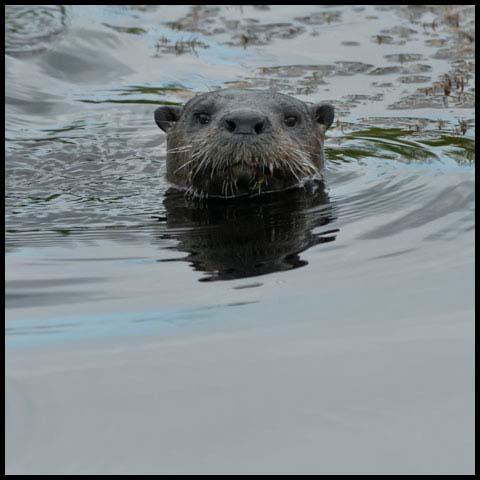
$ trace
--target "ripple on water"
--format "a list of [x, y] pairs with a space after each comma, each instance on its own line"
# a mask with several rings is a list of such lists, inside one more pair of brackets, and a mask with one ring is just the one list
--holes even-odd
[[[137, 232], [141, 235], [159, 225], [155, 217], [166, 217], [167, 212], [163, 198], [169, 186], [163, 181], [164, 161], [156, 156], [153, 148], [143, 150], [141, 156], [131, 148], [127, 139], [105, 127], [101, 136], [102, 146], [90, 141], [90, 148], [84, 145], [86, 137], [75, 138], [76, 130], [67, 130], [60, 134], [66, 138], [71, 138], [79, 145], [60, 144], [54, 153], [44, 148], [32, 153], [30, 141], [17, 142], [6, 169], [8, 183], [6, 201], [7, 242], [8, 246], [27, 244], [44, 245], [50, 242], [68, 242], [78, 238], [107, 238], [112, 235], [129, 238]], [[441, 193], [433, 193], [431, 175], [440, 175], [452, 169], [460, 171], [465, 168], [451, 154], [455, 152], [457, 158], [467, 159], [475, 149], [473, 140], [444, 135], [419, 137], [403, 129], [370, 128], [330, 139], [329, 158], [326, 187], [338, 208], [338, 213], [345, 221], [402, 210], [409, 204], [431, 204]], [[286, 219], [279, 214], [275, 220], [280, 224]], [[267, 201], [268, 208], [275, 209], [275, 204]], [[200, 226], [192, 222], [188, 227], [194, 229]], [[31, 162], [32, 154], [37, 156], [35, 162]]]
[[[457, 39], [448, 27], [438, 22], [435, 33], [416, 21], [408, 28], [397, 25], [399, 15], [412, 12], [406, 7], [362, 7], [378, 17], [357, 18], [360, 12], [342, 7], [299, 7], [299, 11], [277, 9], [255, 10], [248, 20], [241, 9], [221, 13], [223, 6], [184, 8], [186, 15], [175, 19], [175, 6], [150, 9], [42, 6], [6, 6], [7, 89], [6, 94], [6, 243], [9, 266], [8, 311], [22, 312], [25, 323], [9, 327], [7, 336], [62, 334], [81, 331], [83, 322], [93, 332], [103, 322], [88, 315], [80, 320], [49, 314], [74, 303], [76, 309], [96, 309], [103, 301], [108, 312], [129, 307], [121, 301], [126, 298], [139, 313], [145, 302], [179, 302], [178, 291], [186, 284], [197, 304], [182, 311], [187, 322], [195, 318], [195, 310], [211, 292], [234, 292], [218, 310], [219, 317], [232, 308], [257, 308], [255, 294], [275, 281], [286, 282], [301, 268], [306, 283], [314, 285], [368, 266], [380, 278], [387, 264], [394, 271], [436, 256], [454, 264], [468, 249], [474, 227], [474, 141], [470, 133], [475, 125], [461, 94], [471, 93], [470, 71], [462, 63], [463, 81], [456, 72], [449, 101], [463, 108], [437, 118], [437, 107], [448, 107], [439, 89], [420, 93], [420, 102], [406, 102], [401, 117], [381, 117], [403, 91], [415, 92], [415, 82], [437, 81], [446, 59], [431, 60], [439, 45], [468, 47], [469, 37]], [[190, 98], [195, 91], [229, 84], [241, 86], [276, 86], [310, 101], [332, 99], [340, 120], [329, 132], [326, 145], [327, 165], [325, 185], [312, 196], [294, 193], [241, 202], [193, 204], [165, 183], [165, 138], [152, 121], [156, 104], [178, 104]], [[139, 325], [175, 317], [175, 308], [165, 313], [153, 304], [151, 316], [133, 315]], [[332, 31], [342, 54], [325, 61], [322, 36]], [[110, 333], [129, 322], [114, 315], [103, 317]], [[436, 14], [439, 7], [426, 6], [419, 14]], [[356, 109], [357, 114], [379, 116], [360, 119], [348, 114]], [[311, 36], [320, 38], [312, 49]], [[361, 38], [361, 49], [351, 40]], [[185, 33], [199, 36], [186, 41]], [[440, 43], [429, 42], [433, 33]], [[434, 113], [416, 108], [436, 108]], [[90, 20], [100, 15], [98, 25]], [[388, 74], [388, 82], [377, 77]], [[336, 293], [344, 299], [343, 288]]]
[[39, 52], [46, 49], [51, 41], [56, 37], [65, 31], [68, 25], [67, 7], [58, 5], [5, 5], [5, 51], [9, 54], [19, 55]]

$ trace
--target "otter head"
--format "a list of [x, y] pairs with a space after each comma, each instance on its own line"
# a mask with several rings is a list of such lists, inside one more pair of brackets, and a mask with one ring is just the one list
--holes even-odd
[[234, 89], [225, 89], [196, 96], [183, 107], [173, 106], [161, 106], [155, 112], [155, 120], [158, 126], [167, 133], [167, 179], [178, 186], [186, 188], [193, 196], [225, 197], [250, 196], [297, 187], [306, 179], [320, 178], [323, 165], [323, 152], [324, 134], [333, 122], [334, 108], [327, 104], [308, 105], [290, 96], [269, 91]]

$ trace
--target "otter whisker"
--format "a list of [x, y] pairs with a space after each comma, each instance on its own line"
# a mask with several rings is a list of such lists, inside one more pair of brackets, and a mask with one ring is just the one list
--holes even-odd
[[192, 180], [193, 180], [199, 172], [203, 169], [204, 169], [207, 164], [208, 160], [208, 157], [205, 156], [194, 170], [194, 175], [193, 173]]
[[185, 192], [184, 197], [189, 198], [193, 196], [193, 187], [190, 186]]
[[180, 170], [184, 168], [190, 164], [195, 161], [195, 159], [191, 159], [191, 160], [185, 163], [179, 167], [173, 172], [176, 173]]
[[300, 182], [300, 179], [299, 178], [292, 167], [293, 166], [289, 163], [287, 163], [287, 165], [293, 176], [296, 178], [297, 182]]
[[165, 150], [168, 153], [177, 153], [189, 151], [191, 149], [191, 145], [187, 145], [183, 146]]

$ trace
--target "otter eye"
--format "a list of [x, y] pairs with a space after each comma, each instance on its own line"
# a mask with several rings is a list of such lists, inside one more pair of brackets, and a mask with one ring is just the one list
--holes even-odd
[[295, 126], [297, 124], [298, 120], [298, 118], [297, 117], [293, 115], [288, 115], [290, 116], [285, 117], [284, 122], [286, 126], [291, 127]]
[[202, 113], [201, 113], [197, 115], [197, 118], [199, 123], [204, 125], [209, 123], [210, 121], [210, 115]]

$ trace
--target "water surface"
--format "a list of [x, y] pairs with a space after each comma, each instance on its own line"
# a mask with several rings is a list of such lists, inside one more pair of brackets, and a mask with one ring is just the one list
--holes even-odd
[[[474, 193], [474, 6], [304, 6], [6, 6], [6, 307], [7, 393], [12, 392], [7, 466], [12, 473], [200, 472], [415, 473], [471, 473], [473, 469], [473, 435]], [[336, 121], [326, 137], [326, 182], [313, 193], [301, 191], [246, 201], [198, 203], [185, 198], [165, 182], [165, 138], [152, 119], [158, 104], [182, 104], [194, 94], [228, 86], [274, 88], [309, 102], [328, 101], [336, 105]], [[221, 414], [218, 426], [186, 416], [175, 395], [166, 402], [178, 423], [205, 440], [204, 456], [167, 454], [155, 457], [153, 446], [165, 438], [155, 405], [171, 395], [171, 388], [200, 398], [199, 418], [235, 403], [238, 415], [232, 422]], [[110, 394], [122, 385], [125, 398], [102, 428], [101, 440], [112, 444], [102, 460], [83, 443], [89, 436], [47, 392], [59, 387], [66, 402], [74, 386], [97, 382], [97, 401], [80, 392], [72, 405], [85, 413], [85, 425], [94, 425], [111, 408]], [[114, 428], [136, 396], [156, 398], [141, 408], [160, 423], [153, 432], [135, 407], [130, 421]], [[103, 383], [102, 369], [119, 363], [103, 356], [111, 349], [136, 359], [126, 345], [135, 345], [144, 356], [112, 372]], [[301, 445], [334, 445], [347, 445], [348, 466], [336, 455], [324, 455]], [[149, 359], [150, 351], [177, 374], [158, 384]], [[243, 396], [241, 382], [251, 383], [262, 402], [235, 402]], [[133, 430], [147, 442], [141, 449], [118, 438], [115, 428], [128, 438]], [[178, 452], [189, 442], [171, 424], [169, 432]], [[270, 374], [277, 364], [287, 371], [285, 379], [272, 375], [262, 381], [254, 373]], [[51, 423], [60, 425], [56, 441], [42, 442]], [[363, 444], [382, 449], [381, 460], [362, 450]], [[60, 463], [56, 451], [71, 440], [78, 449], [66, 450]], [[192, 339], [187, 351], [173, 348], [179, 338]], [[182, 370], [184, 361], [198, 367], [200, 376]], [[246, 418], [255, 419], [252, 430], [239, 435]], [[229, 368], [239, 380], [226, 392]], [[251, 449], [245, 439], [257, 435], [263, 440]], [[225, 402], [205, 386], [210, 384], [226, 395]], [[271, 417], [259, 405], [271, 405], [277, 416]], [[278, 425], [277, 437], [274, 418], [297, 419]], [[226, 440], [224, 447], [214, 447], [217, 434]], [[245, 357], [259, 359], [243, 371]], [[201, 340], [209, 344], [209, 353], [195, 346]], [[284, 397], [283, 403], [268, 396], [268, 390]], [[58, 361], [69, 374], [58, 377]], [[405, 448], [407, 461], [393, 454]], [[402, 425], [417, 425], [413, 436]], [[360, 425], [373, 425], [368, 436]], [[222, 451], [225, 464], [212, 451]]]

